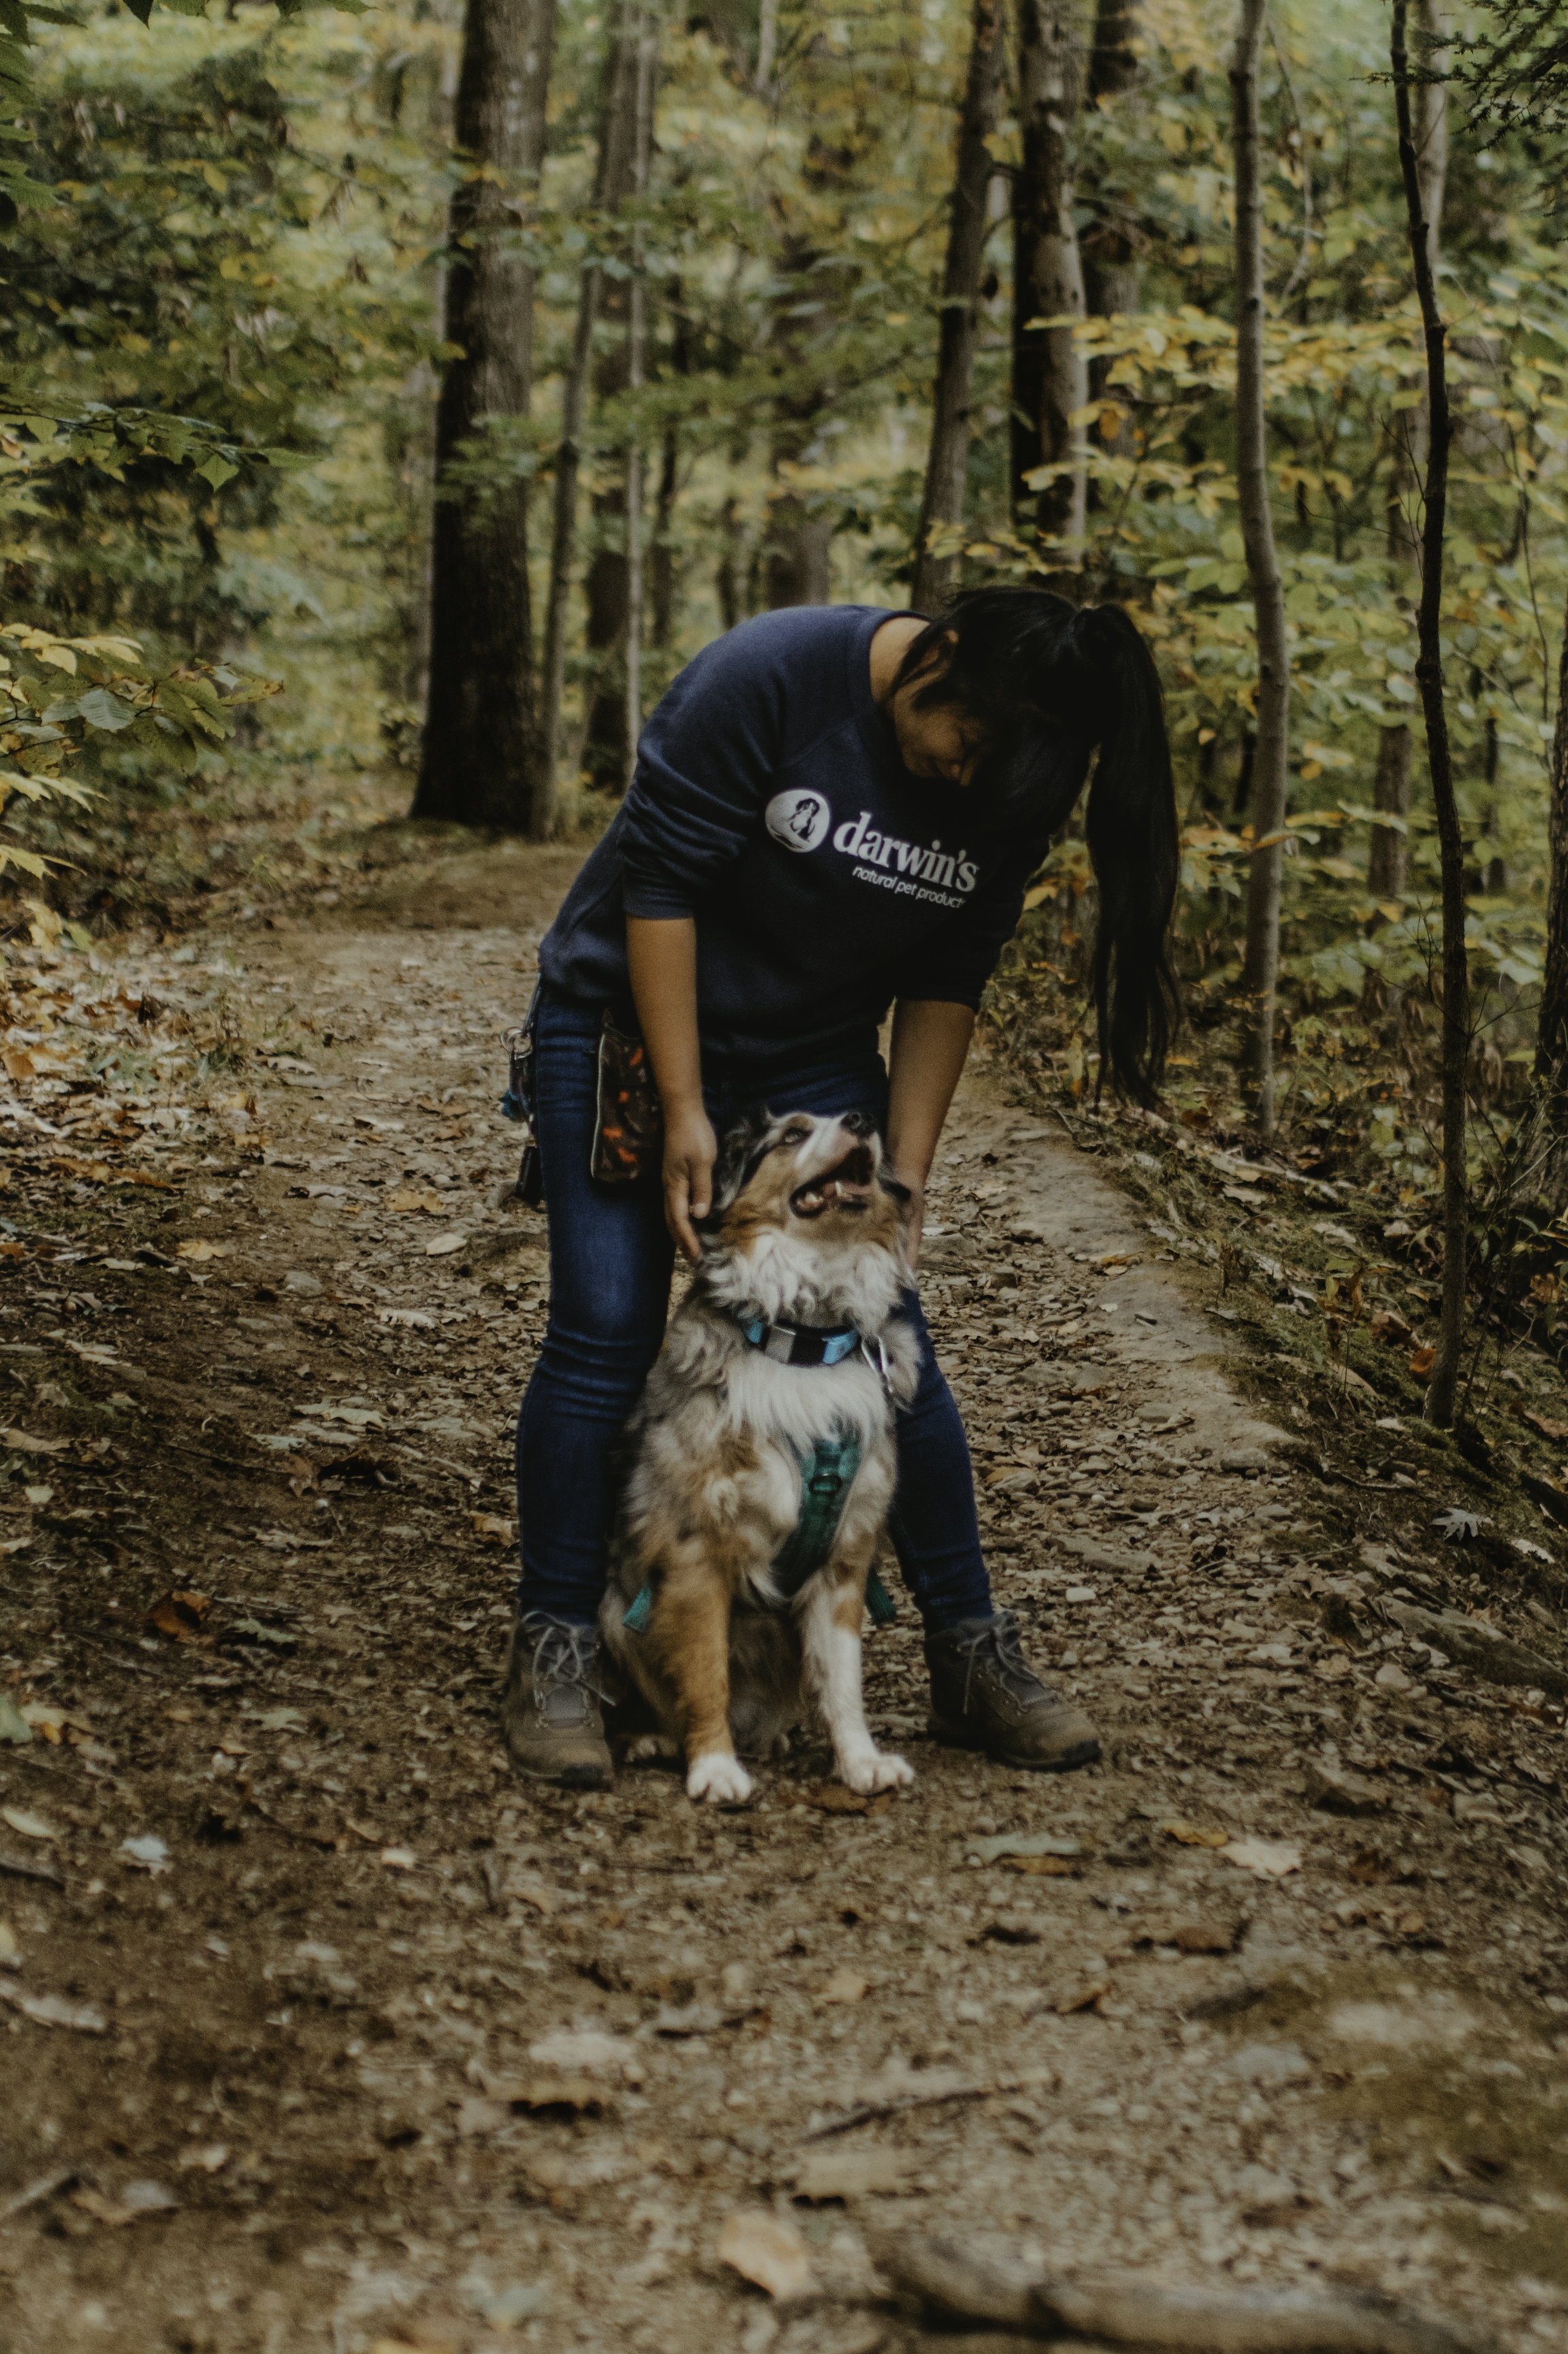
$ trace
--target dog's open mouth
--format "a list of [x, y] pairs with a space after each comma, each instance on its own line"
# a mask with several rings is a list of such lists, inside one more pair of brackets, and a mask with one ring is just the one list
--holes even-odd
[[863, 1144], [853, 1149], [834, 1168], [798, 1187], [789, 1198], [792, 1214], [805, 1219], [813, 1219], [831, 1210], [863, 1212], [870, 1203], [874, 1172], [874, 1158], [869, 1148]]

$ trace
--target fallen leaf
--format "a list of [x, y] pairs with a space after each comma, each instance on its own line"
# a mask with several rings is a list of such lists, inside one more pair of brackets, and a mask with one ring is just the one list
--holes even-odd
[[508, 1518], [493, 1514], [475, 1513], [471, 1515], [471, 1525], [476, 1535], [485, 1542], [502, 1547], [509, 1547], [514, 1541], [517, 1532], [516, 1522]]
[[21, 1836], [40, 1840], [54, 1840], [59, 1836], [55, 1829], [37, 1814], [20, 1808], [0, 1807], [0, 1819]]
[[1249, 1838], [1230, 1842], [1224, 1856], [1226, 1861], [1262, 1877], [1282, 1877], [1301, 1868], [1302, 1852], [1299, 1847], [1290, 1843]]
[[1489, 1523], [1486, 1516], [1480, 1516], [1458, 1507], [1452, 1507], [1434, 1517], [1433, 1525], [1441, 1536], [1457, 1543], [1478, 1534], [1481, 1527]]
[[143, 1834], [122, 1840], [119, 1851], [135, 1867], [154, 1875], [172, 1870], [169, 1849], [162, 1839], [153, 1834]]
[[1368, 1332], [1374, 1341], [1390, 1345], [1402, 1345], [1413, 1341], [1414, 1337], [1412, 1329], [1403, 1317], [1393, 1310], [1383, 1309], [1374, 1311], [1369, 1321]]
[[1568, 1440], [1568, 1423], [1550, 1419], [1531, 1411], [1520, 1410], [1520, 1419], [1548, 1438], [1555, 1442]]
[[821, 1811], [838, 1814], [878, 1815], [888, 1811], [893, 1802], [893, 1793], [885, 1792], [870, 1797], [854, 1792], [841, 1783], [825, 1783], [800, 1788], [799, 1795], [800, 1801]]
[[219, 2171], [227, 2163], [230, 2153], [227, 2145], [193, 2145], [182, 2151], [175, 2162], [181, 2171], [201, 2170], [210, 2174]]
[[719, 2259], [777, 2299], [787, 2299], [809, 2294], [814, 2284], [806, 2245], [794, 2227], [762, 2208], [734, 2211], [724, 2222], [717, 2246]]
[[173, 1589], [154, 1603], [145, 1615], [145, 1624], [178, 1642], [188, 1642], [201, 1635], [211, 1606], [210, 1597], [195, 1590]]
[[14, 1453], [42, 1456], [58, 1455], [68, 1450], [69, 1440], [50, 1440], [36, 1437], [13, 1426], [0, 1430], [0, 1447]]
[[442, 1214], [446, 1206], [440, 1195], [433, 1191], [420, 1191], [411, 1188], [399, 1188], [387, 1200], [386, 1206], [391, 1214], [399, 1214], [418, 1212], [438, 1215]]
[[1225, 1954], [1234, 1950], [1236, 1935], [1236, 1925], [1207, 1923], [1193, 1923], [1178, 1925], [1163, 1942], [1173, 1944], [1180, 1951], [1189, 1954]]
[[39, 2026], [60, 2027], [85, 2033], [102, 2034], [108, 2031], [108, 2021], [103, 2012], [91, 2004], [53, 1995], [35, 1996], [0, 1987], [0, 2001], [5, 2002]]
[[1171, 1821], [1161, 1826], [1165, 1835], [1182, 1845], [1223, 1849], [1229, 1843], [1229, 1834], [1222, 1829], [1196, 1826], [1181, 1821]]
[[913, 2155], [898, 2149], [874, 2147], [825, 2149], [811, 2153], [797, 2171], [792, 2192], [797, 2200], [813, 2203], [895, 2190], [902, 2187], [916, 2162]]
[[849, 1968], [841, 1968], [833, 1973], [819, 1992], [817, 1999], [824, 2003], [850, 2005], [860, 2001], [868, 1990], [869, 1981], [863, 1975]]
[[179, 1241], [175, 1247], [177, 1259], [197, 1262], [207, 1262], [231, 1255], [232, 1246], [213, 1243], [200, 1237]]
[[434, 1237], [425, 1246], [425, 1255], [429, 1256], [450, 1255], [465, 1246], [469, 1239], [467, 1234], [461, 1231]]
[[1110, 1980], [1103, 1979], [1087, 1983], [1058, 1999], [1054, 2007], [1058, 2015], [1070, 2016], [1097, 2007], [1111, 1990]]
[[1409, 1361], [1409, 1370], [1412, 1375], [1418, 1379], [1425, 1379], [1430, 1375], [1436, 1362], [1436, 1348], [1424, 1345], [1414, 1352]]
[[1083, 1862], [1055, 1854], [1031, 1855], [1010, 1855], [999, 1859], [1003, 1869], [1026, 1876], [1079, 1877], [1083, 1869]]
[[19, 1744], [30, 1744], [33, 1738], [33, 1730], [29, 1722], [7, 1694], [0, 1693], [0, 1741]]
[[1009, 1834], [970, 1840], [968, 1852], [983, 1864], [1002, 1859], [1070, 1859], [1082, 1857], [1086, 1850], [1081, 1840], [1047, 1833]]
[[570, 2072], [580, 2071], [588, 2074], [615, 2073], [641, 2077], [640, 2060], [629, 2038], [620, 2037], [595, 2030], [560, 2030], [546, 2035], [528, 2046], [528, 2058], [537, 2064]]
[[416, 1869], [418, 1860], [413, 1850], [406, 1846], [392, 1846], [383, 1849], [380, 1859], [382, 1864], [389, 1869], [410, 1871]]
[[541, 1883], [530, 1881], [514, 1881], [508, 1885], [507, 1893], [517, 1900], [532, 1906], [545, 1918], [553, 1915], [558, 1908], [558, 1901], [555, 1893]]

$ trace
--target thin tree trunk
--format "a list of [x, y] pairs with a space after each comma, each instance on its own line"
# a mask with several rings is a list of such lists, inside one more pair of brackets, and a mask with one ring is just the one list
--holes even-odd
[[1257, 74], [1265, 13], [1264, 0], [1242, 0], [1230, 72], [1235, 190], [1235, 270], [1237, 312], [1236, 455], [1238, 505], [1255, 614], [1259, 672], [1253, 782], [1253, 850], [1250, 864], [1243, 989], [1246, 1000], [1242, 1069], [1244, 1089], [1254, 1123], [1266, 1137], [1273, 1132], [1275, 1087], [1273, 1044], [1278, 961], [1283, 840], [1287, 804], [1290, 670], [1283, 586], [1274, 535], [1267, 475], [1263, 363], [1264, 281]]
[[[630, 788], [641, 728], [642, 640], [644, 619], [644, 576], [642, 537], [642, 455], [638, 426], [634, 418], [627, 460], [627, 622], [625, 668], [625, 787]], [[651, 16], [644, 15], [639, 45], [635, 114], [633, 197], [641, 199], [646, 192], [651, 151], [656, 37]], [[643, 237], [640, 223], [633, 228], [628, 334], [628, 388], [635, 395], [644, 384], [646, 300], [642, 277]]]
[[[560, 746], [567, 618], [576, 556], [578, 485], [595, 331], [600, 313], [604, 274], [599, 261], [589, 260], [582, 271], [572, 355], [563, 392], [560, 441], [556, 458], [553, 527], [544, 670], [543, 751], [553, 820]], [[607, 210], [606, 193], [617, 186], [630, 143], [634, 113], [636, 52], [633, 32], [638, 0], [623, 0], [620, 27], [607, 57], [601, 97], [594, 207], [600, 216]]]
[[[1388, 495], [1387, 538], [1389, 559], [1396, 573], [1417, 564], [1420, 546], [1409, 511], [1428, 452], [1428, 408], [1425, 396], [1417, 408], [1397, 413], [1394, 429], [1394, 454]], [[1430, 268], [1436, 272], [1447, 163], [1446, 89], [1440, 83], [1418, 84], [1412, 95], [1417, 141], [1417, 168]], [[1408, 723], [1399, 722], [1381, 730], [1373, 783], [1373, 809], [1407, 820], [1410, 808], [1412, 739]], [[1406, 889], [1407, 836], [1403, 829], [1372, 827], [1367, 885], [1373, 899], [1399, 900]], [[1446, 70], [1447, 51], [1436, 46], [1443, 37], [1442, 14], [1435, 0], [1418, 0], [1418, 13], [1426, 40], [1420, 63]]]
[[913, 608], [934, 614], [950, 600], [956, 571], [956, 556], [933, 553], [928, 544], [934, 528], [960, 524], [963, 519], [981, 270], [987, 234], [987, 195], [994, 166], [986, 143], [994, 126], [1004, 52], [1004, 23], [1001, 0], [974, 0], [971, 43], [959, 130], [943, 285], [938, 368], [929, 451], [910, 594]]
[[[531, 398], [534, 270], [501, 240], [522, 221], [514, 184], [537, 181], [544, 153], [546, 101], [555, 25], [555, 0], [468, 0], [456, 110], [456, 142], [472, 167], [451, 196], [444, 335], [463, 353], [445, 371], [436, 420], [436, 474], [489, 418], [526, 418]], [[536, 726], [527, 545], [527, 485], [524, 480], [481, 503], [439, 499], [432, 530], [430, 684], [414, 814], [542, 833], [549, 822], [549, 792]]]
[[1565, 610], [1558, 676], [1558, 701], [1551, 756], [1548, 824], [1550, 870], [1545, 959], [1534, 1070], [1555, 1128], [1568, 1129], [1568, 613]]
[[[1019, 67], [1022, 164], [1015, 188], [1012, 466], [1014, 511], [1022, 518], [1030, 513], [1044, 536], [1066, 543], [1076, 563], [1087, 522], [1085, 426], [1071, 420], [1088, 400], [1086, 359], [1070, 323], [1086, 313], [1084, 277], [1074, 216], [1073, 149], [1082, 95], [1076, 0], [1019, 0]], [[1026, 476], [1038, 468], [1060, 469], [1054, 479], [1033, 492]], [[1031, 325], [1039, 318], [1061, 318], [1069, 323], [1046, 329]]]
[[1443, 939], [1442, 1067], [1445, 1248], [1440, 1331], [1425, 1416], [1438, 1428], [1452, 1426], [1463, 1339], [1467, 1254], [1467, 1081], [1469, 1047], [1468, 980], [1465, 935], [1464, 857], [1446, 715], [1441, 636], [1446, 504], [1451, 430], [1446, 370], [1446, 330], [1438, 309], [1433, 267], [1435, 236], [1428, 221], [1413, 120], [1406, 47], [1408, 0], [1393, 0], [1391, 53], [1399, 148], [1414, 280], [1423, 324], [1426, 366], [1429, 448], [1425, 483], [1416, 679], [1422, 707], [1440, 848]]
[[[586, 717], [581, 762], [591, 788], [618, 795], [624, 790], [629, 763], [626, 665], [630, 639], [630, 591], [628, 497], [633, 466], [640, 474], [640, 455], [628, 442], [620, 471], [593, 497], [594, 542], [585, 583]], [[605, 164], [599, 189], [601, 210], [608, 216], [619, 215], [637, 191], [642, 62], [647, 28], [644, 6], [640, 0], [616, 37], [631, 45], [627, 71], [614, 78], [620, 109], [605, 133]], [[632, 275], [605, 273], [602, 277], [597, 357], [591, 375], [598, 407], [618, 399], [630, 389], [635, 327], [632, 316], [636, 289]]]
[[[653, 528], [649, 555], [652, 645], [662, 653], [672, 644], [678, 581], [672, 532], [680, 482], [680, 433], [673, 418], [667, 421], [662, 438], [660, 474], [655, 497]], [[679, 379], [691, 373], [692, 347], [683, 282], [678, 276], [669, 282], [668, 302], [672, 323], [668, 360], [669, 374]]]
[[[1125, 226], [1103, 215], [1082, 242], [1086, 307], [1089, 315], [1107, 318], [1128, 315], [1139, 308], [1142, 274], [1136, 249]], [[1086, 94], [1089, 106], [1097, 108], [1132, 90], [1138, 80], [1138, 58], [1133, 46], [1141, 0], [1097, 0], [1090, 54]], [[1134, 428], [1124, 406], [1112, 398], [1111, 405], [1121, 409], [1121, 420], [1111, 436], [1097, 427], [1102, 447], [1112, 455], [1132, 457], [1137, 450]], [[1100, 355], [1088, 361], [1088, 399], [1107, 399], [1113, 360]], [[1087, 506], [1095, 509], [1097, 484], [1088, 484]]]

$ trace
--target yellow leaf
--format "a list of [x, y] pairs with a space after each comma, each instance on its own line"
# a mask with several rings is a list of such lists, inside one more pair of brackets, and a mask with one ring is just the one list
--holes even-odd
[[227, 177], [212, 163], [204, 163], [201, 167], [201, 175], [207, 185], [219, 196], [226, 195], [228, 185]]
[[212, 1260], [230, 1255], [231, 1246], [209, 1242], [203, 1238], [182, 1240], [176, 1245], [175, 1257], [182, 1260], [202, 1262]]
[[76, 673], [77, 666], [76, 656], [69, 647], [56, 642], [38, 646], [36, 650], [39, 660], [72, 674]]

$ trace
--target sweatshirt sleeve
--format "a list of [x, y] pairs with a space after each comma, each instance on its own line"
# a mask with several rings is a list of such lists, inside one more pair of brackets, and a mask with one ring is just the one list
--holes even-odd
[[785, 733], [786, 665], [765, 634], [742, 626], [702, 651], [676, 680], [645, 726], [624, 811], [622, 895], [626, 916], [655, 918], [690, 917], [720, 874], [738, 857], [779, 765]]

